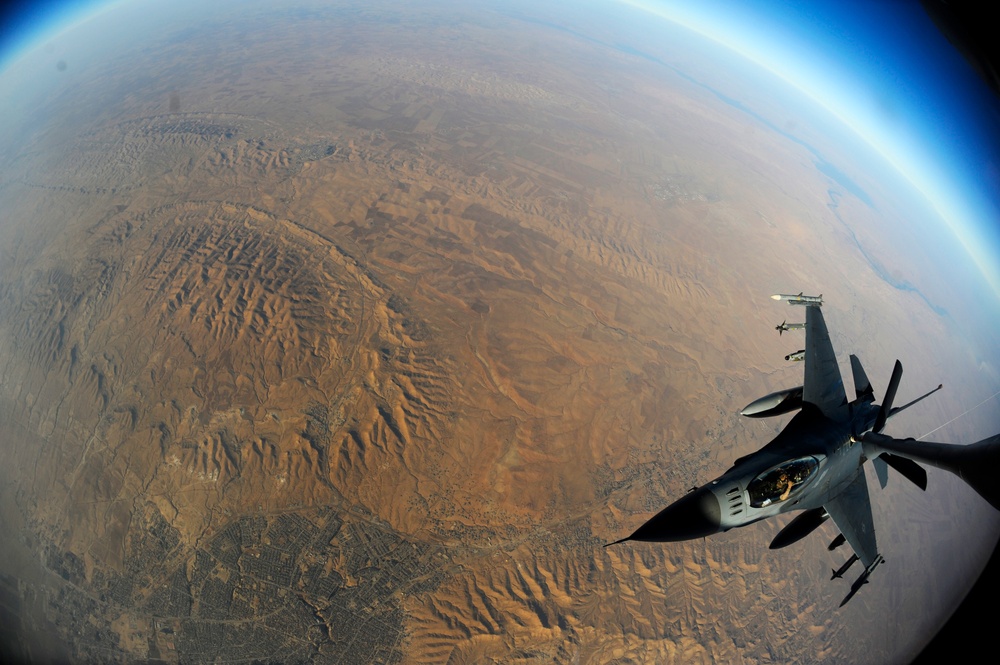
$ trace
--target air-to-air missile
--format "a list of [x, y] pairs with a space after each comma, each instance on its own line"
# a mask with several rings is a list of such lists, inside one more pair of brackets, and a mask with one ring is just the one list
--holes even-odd
[[801, 291], [798, 295], [784, 294], [775, 294], [771, 296], [771, 299], [779, 301], [783, 300], [787, 301], [790, 305], [823, 304], [822, 297], [822, 293], [818, 296], [806, 296]]
[[796, 329], [805, 329], [805, 323], [798, 323], [788, 324], [787, 321], [783, 321], [783, 322], [774, 328], [779, 332], [779, 336], [785, 331]]
[[832, 571], [831, 580], [835, 579], [842, 578], [843, 574], [860, 558], [856, 554], [852, 554], [850, 558], [838, 569]]
[[805, 357], [805, 350], [803, 349], [789, 354], [784, 357], [786, 361], [791, 361], [796, 362], [803, 361]]

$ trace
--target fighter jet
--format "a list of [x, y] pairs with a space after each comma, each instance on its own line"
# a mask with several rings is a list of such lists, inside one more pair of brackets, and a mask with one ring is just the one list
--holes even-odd
[[831, 517], [841, 533], [830, 547], [831, 551], [846, 540], [855, 554], [833, 574], [839, 578], [857, 559], [865, 566], [841, 604], [848, 602], [884, 560], [878, 549], [863, 463], [871, 458], [883, 488], [890, 466], [924, 490], [927, 472], [912, 460], [935, 462], [926, 456], [946, 456], [939, 451], [923, 450], [924, 458], [916, 452], [903, 456], [907, 443], [879, 436], [888, 419], [939, 390], [941, 386], [901, 407], [892, 406], [902, 373], [902, 365], [897, 359], [882, 405], [875, 404], [875, 393], [858, 357], [850, 356], [855, 391], [854, 400], [848, 400], [821, 308], [821, 296], [779, 296], [806, 308], [803, 385], [767, 395], [746, 406], [740, 414], [751, 417], [768, 417], [799, 410], [781, 433], [759, 451], [740, 458], [722, 476], [686, 494], [616, 544], [625, 541], [671, 542], [700, 538], [792, 511], [802, 511], [772, 539], [771, 550], [795, 544]]

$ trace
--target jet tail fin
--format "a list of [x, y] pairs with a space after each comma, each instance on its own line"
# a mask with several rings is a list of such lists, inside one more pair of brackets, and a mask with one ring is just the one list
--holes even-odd
[[892, 410], [892, 405], [903, 371], [900, 361], [897, 359], [895, 363], [888, 387], [885, 394], [882, 405], [877, 415], [873, 430], [874, 432], [879, 433], [884, 429], [887, 420]]

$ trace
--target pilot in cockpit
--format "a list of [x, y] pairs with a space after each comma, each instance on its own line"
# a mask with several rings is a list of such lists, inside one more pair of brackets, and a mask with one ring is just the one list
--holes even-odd
[[787, 473], [781, 472], [779, 479], [779, 489], [783, 487], [785, 488], [779, 498], [780, 502], [786, 500], [789, 496], [792, 490], [794, 484], [792, 479], [788, 478]]

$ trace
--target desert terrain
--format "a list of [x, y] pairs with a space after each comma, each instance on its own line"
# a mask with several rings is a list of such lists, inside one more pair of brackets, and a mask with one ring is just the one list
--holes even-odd
[[[844, 610], [836, 607], [847, 587], [827, 580], [849, 553], [827, 551], [832, 525], [790, 550], [767, 551], [778, 524], [761, 524], [691, 543], [603, 547], [776, 434], [784, 420], [749, 422], [736, 415], [754, 397], [801, 382], [801, 367], [782, 360], [802, 339], [774, 334], [773, 325], [796, 314], [766, 296], [784, 290], [824, 293], [835, 349], [860, 354], [879, 390], [896, 356], [905, 360], [912, 394], [964, 370], [976, 340], [947, 349], [951, 323], [928, 305], [945, 297], [932, 273], [907, 293], [886, 280], [927, 249], [899, 249], [892, 233], [910, 223], [894, 191], [851, 171], [868, 202], [817, 168], [815, 153], [714, 94], [752, 95], [749, 81], [731, 81], [704, 63], [676, 73], [708, 47], [682, 32], [653, 59], [614, 48], [596, 26], [562, 30], [495, 8], [398, 10], [389, 3], [294, 13], [258, 7], [231, 21], [167, 22], [141, 53], [69, 64], [41, 128], [6, 140], [0, 187], [5, 214], [0, 280], [0, 418], [6, 566], [2, 599], [29, 636], [55, 632], [52, 654], [77, 660], [404, 662], [884, 662], [911, 651], [933, 623], [923, 607], [957, 602], [987, 546], [948, 547], [990, 514], [954, 480], [930, 473], [938, 492], [922, 496], [898, 479], [874, 499], [880, 542], [890, 566]], [[940, 424], [996, 379], [989, 373], [958, 380], [954, 391], [906, 424], [916, 430]], [[847, 170], [837, 143], [808, 143]], [[933, 568], [926, 586], [904, 583]]]

